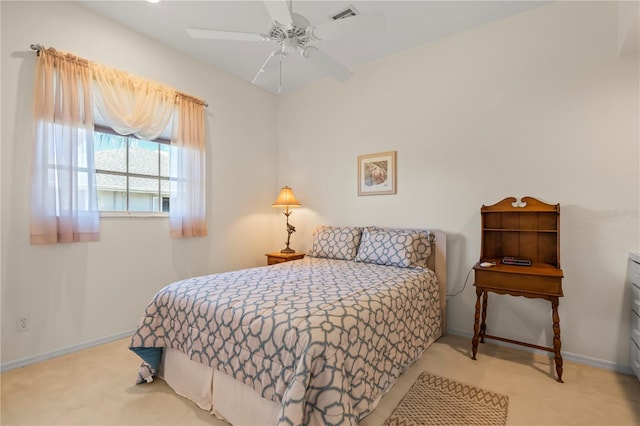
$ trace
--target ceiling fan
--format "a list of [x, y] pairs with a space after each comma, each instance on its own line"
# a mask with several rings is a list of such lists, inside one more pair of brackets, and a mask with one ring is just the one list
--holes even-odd
[[377, 12], [356, 15], [315, 25], [311, 25], [308, 19], [291, 11], [288, 0], [264, 0], [265, 7], [272, 21], [272, 28], [268, 34], [251, 33], [188, 27], [187, 32], [192, 38], [226, 40], [268, 42], [273, 42], [279, 46], [266, 59], [251, 83], [258, 84], [263, 78], [268, 65], [272, 62], [279, 61], [279, 83], [278, 92], [282, 92], [282, 63], [289, 53], [297, 52], [304, 58], [327, 75], [339, 81], [346, 81], [351, 75], [350, 71], [321, 50], [307, 43], [318, 41], [339, 39], [368, 33], [384, 31], [386, 27], [386, 21], [382, 12]]

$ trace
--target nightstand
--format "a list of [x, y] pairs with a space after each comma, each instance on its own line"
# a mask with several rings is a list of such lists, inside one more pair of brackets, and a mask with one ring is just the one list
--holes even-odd
[[296, 260], [304, 258], [305, 254], [303, 253], [293, 253], [287, 254], [285, 253], [275, 252], [273, 253], [269, 253], [265, 254], [267, 257], [267, 264], [270, 265]]

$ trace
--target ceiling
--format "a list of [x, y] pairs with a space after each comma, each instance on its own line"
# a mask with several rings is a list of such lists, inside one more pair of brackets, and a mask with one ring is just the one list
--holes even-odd
[[[262, 0], [170, 1], [164, 0], [154, 4], [146, 1], [104, 1], [85, 0], [76, 2], [88, 9], [112, 19], [136, 31], [184, 53], [220, 68], [250, 83], [265, 60], [278, 46], [272, 42], [232, 41], [193, 39], [187, 34], [186, 27], [193, 27], [255, 33], [269, 33], [272, 23]], [[362, 0], [340, 1], [318, 0], [293, 0], [291, 6], [293, 12], [304, 16], [314, 25], [330, 21], [333, 15], [351, 6], [361, 14], [382, 10], [386, 18], [387, 30], [380, 33], [363, 35], [344, 40], [318, 41], [310, 43], [352, 71], [359, 66], [429, 42], [513, 15], [547, 3], [547, 1], [481, 1], [440, 1]], [[327, 77], [299, 55], [289, 55], [282, 67], [282, 94]], [[278, 85], [271, 83], [262, 87], [277, 94]]]

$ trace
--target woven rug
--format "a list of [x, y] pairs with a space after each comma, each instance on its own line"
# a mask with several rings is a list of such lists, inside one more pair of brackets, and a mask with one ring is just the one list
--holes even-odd
[[505, 425], [507, 417], [508, 403], [508, 397], [489, 391], [424, 372], [419, 377], [384, 424], [385, 426], [400, 425], [407, 426], [420, 425]]

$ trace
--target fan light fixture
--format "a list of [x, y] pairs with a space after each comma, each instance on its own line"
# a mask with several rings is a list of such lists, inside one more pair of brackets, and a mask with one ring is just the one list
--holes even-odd
[[301, 205], [297, 200], [294, 195], [291, 188], [287, 186], [283, 186], [277, 198], [272, 205], [272, 207], [277, 208], [283, 208], [286, 210], [283, 212], [286, 217], [286, 227], [288, 235], [286, 243], [286, 248], [282, 249], [281, 253], [293, 253], [296, 251], [289, 247], [291, 234], [295, 231], [295, 227], [289, 223], [289, 216], [292, 212], [288, 209], [300, 207]]

